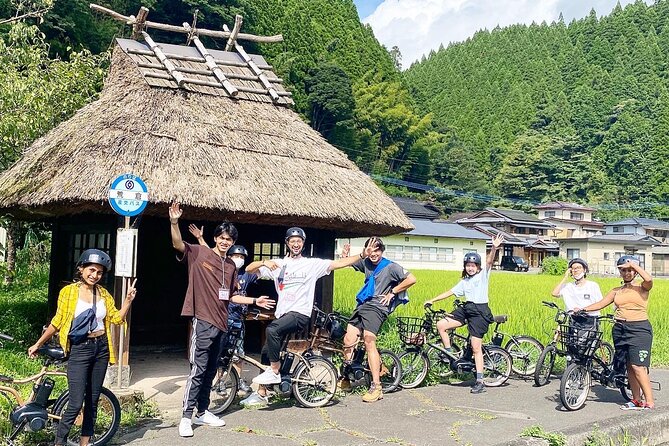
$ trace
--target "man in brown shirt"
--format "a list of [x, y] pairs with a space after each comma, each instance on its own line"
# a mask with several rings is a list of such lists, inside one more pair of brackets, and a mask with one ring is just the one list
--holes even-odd
[[[255, 298], [237, 295], [237, 281], [236, 266], [232, 260], [226, 256], [227, 251], [236, 241], [238, 233], [234, 225], [227, 222], [222, 223], [214, 230], [214, 248], [198, 245], [194, 245], [183, 242], [178, 223], [182, 213], [178, 203], [173, 203], [168, 210], [171, 224], [171, 239], [174, 248], [183, 255], [178, 260], [187, 263], [189, 282], [181, 315], [192, 318], [192, 333], [190, 341], [189, 358], [191, 369], [186, 385], [183, 403], [183, 413], [179, 428], [179, 434], [183, 437], [193, 436], [192, 423], [216, 426], [224, 426], [225, 422], [208, 411], [212, 383], [216, 373], [220, 350], [221, 339], [227, 330], [228, 310], [228, 303], [253, 304], [269, 309], [273, 307], [274, 302], [265, 297]], [[193, 411], [197, 407], [196, 417], [192, 419]]]

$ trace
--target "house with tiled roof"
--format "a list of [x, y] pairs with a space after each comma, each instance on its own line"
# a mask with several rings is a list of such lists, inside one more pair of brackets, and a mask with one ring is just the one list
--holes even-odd
[[551, 233], [556, 228], [553, 223], [541, 220], [534, 215], [517, 210], [491, 208], [487, 208], [472, 215], [458, 219], [457, 223], [468, 228], [474, 229], [489, 235], [500, 233], [505, 236], [505, 242], [499, 255], [506, 256], [519, 256], [525, 258], [532, 267], [539, 267], [545, 257], [557, 255], [560, 247], [552, 240]]
[[555, 224], [555, 228], [550, 231], [552, 236], [559, 239], [566, 238], [580, 238], [604, 234], [604, 223], [593, 219], [592, 214], [596, 209], [574, 203], [559, 201], [555, 201], [543, 204], [533, 207], [537, 210], [539, 219]]

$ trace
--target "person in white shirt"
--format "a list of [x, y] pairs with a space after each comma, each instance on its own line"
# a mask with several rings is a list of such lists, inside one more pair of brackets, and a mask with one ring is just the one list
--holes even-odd
[[[569, 261], [568, 267], [561, 282], [556, 285], [551, 294], [554, 297], [563, 299], [565, 304], [565, 311], [571, 312], [577, 309], [584, 308], [603, 299], [599, 285], [595, 282], [586, 279], [589, 269], [586, 261], [579, 258], [575, 258]], [[587, 313], [590, 316], [598, 316], [600, 311], [591, 311]], [[575, 280], [573, 282], [569, 281], [571, 277]]]
[[[306, 239], [306, 233], [299, 227], [291, 227], [286, 233], [287, 256], [283, 258], [251, 262], [245, 271], [258, 274], [261, 279], [273, 279], [278, 296], [275, 314], [276, 319], [269, 324], [266, 330], [266, 347], [270, 365], [265, 371], [253, 379], [254, 383], [264, 386], [281, 383], [280, 366], [280, 352], [282, 343], [287, 335], [301, 331], [309, 326], [313, 307], [316, 281], [334, 270], [350, 266], [363, 258], [368, 257], [373, 247], [366, 248], [360, 255], [332, 260], [302, 257]], [[266, 404], [267, 401], [263, 387], [241, 402], [242, 405]]]

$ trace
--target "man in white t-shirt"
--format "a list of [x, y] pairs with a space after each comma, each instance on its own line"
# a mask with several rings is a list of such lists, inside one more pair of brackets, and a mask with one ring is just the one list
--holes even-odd
[[[347, 267], [368, 256], [372, 248], [368, 248], [358, 256], [330, 260], [315, 258], [307, 258], [302, 256], [307, 234], [300, 228], [292, 227], [286, 233], [287, 256], [283, 258], [253, 262], [247, 266], [246, 271], [258, 274], [260, 278], [273, 279], [278, 296], [275, 313], [276, 319], [269, 324], [266, 330], [266, 344], [270, 365], [265, 371], [252, 380], [253, 382], [264, 386], [281, 383], [280, 366], [280, 352], [282, 343], [287, 335], [301, 331], [308, 327], [313, 307], [316, 281], [336, 269]], [[262, 391], [253, 394], [240, 403], [244, 405], [265, 404], [267, 400]]]

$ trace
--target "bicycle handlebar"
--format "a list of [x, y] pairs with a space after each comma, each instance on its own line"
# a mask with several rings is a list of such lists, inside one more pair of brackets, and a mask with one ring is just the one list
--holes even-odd
[[12, 336], [2, 333], [0, 333], [0, 339], [6, 340], [9, 341], [14, 341], [14, 338]]

